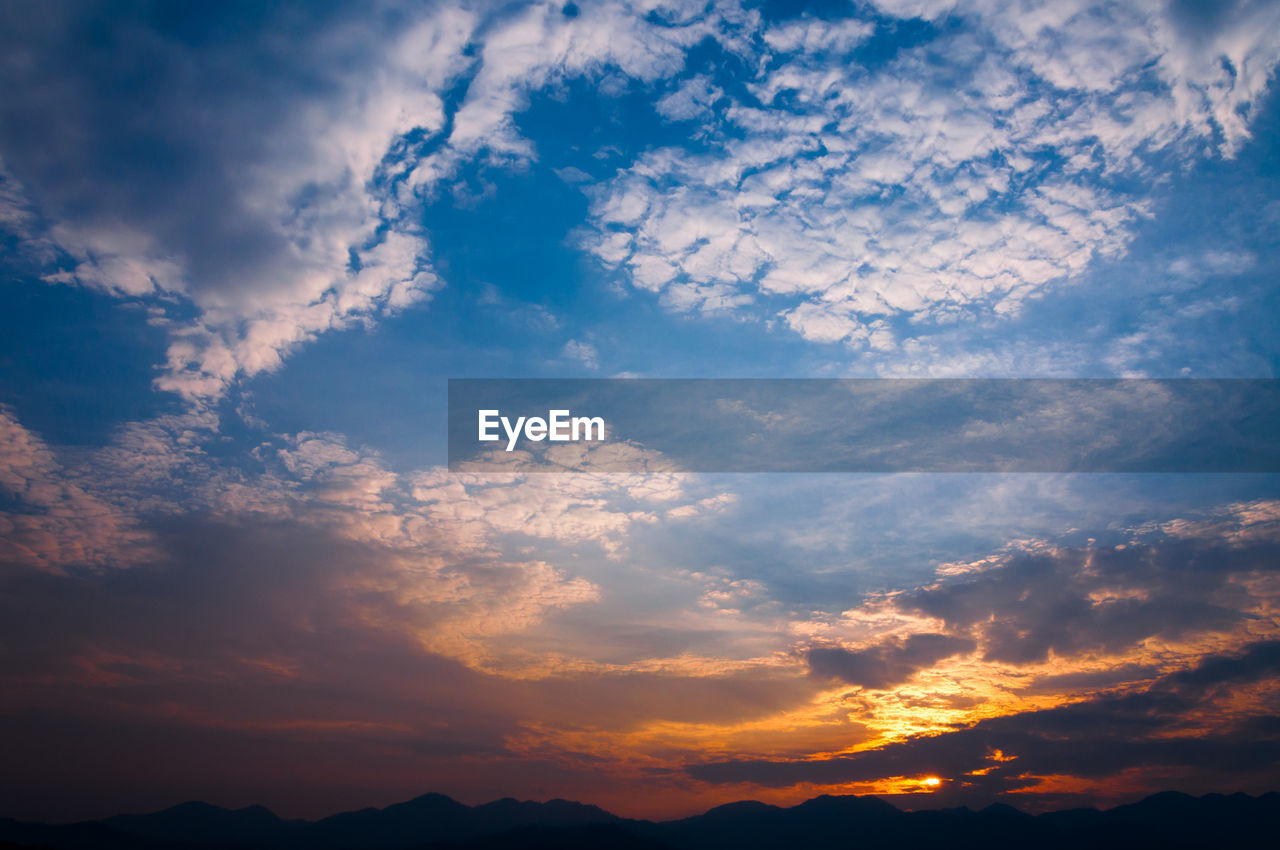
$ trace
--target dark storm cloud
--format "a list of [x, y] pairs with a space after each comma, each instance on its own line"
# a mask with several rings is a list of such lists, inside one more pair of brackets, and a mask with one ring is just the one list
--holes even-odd
[[946, 581], [899, 596], [895, 602], [901, 610], [939, 618], [951, 630], [979, 637], [985, 660], [1022, 664], [1044, 661], [1051, 654], [1070, 656], [1091, 650], [1119, 652], [1149, 637], [1172, 638], [1201, 631], [1227, 629], [1242, 621], [1246, 591], [1229, 580], [1233, 573], [1250, 570], [1274, 570], [1280, 562], [1280, 548], [1270, 541], [1235, 547], [1212, 542], [1170, 540], [1156, 544], [1094, 549], [1063, 549], [1045, 553], [1024, 553], [1013, 556], [1001, 568], [956, 580]]
[[1117, 665], [1101, 671], [1093, 670], [1072, 672], [1036, 677], [1030, 684], [1029, 689], [1040, 693], [1061, 693], [1065, 691], [1084, 690], [1097, 690], [1115, 686], [1154, 678], [1159, 675], [1159, 668], [1154, 665], [1133, 663]]
[[1280, 675], [1280, 641], [1266, 641], [1252, 644], [1241, 654], [1212, 656], [1203, 660], [1195, 668], [1170, 675], [1164, 680], [1166, 685], [1180, 692], [1189, 692], [1221, 685], [1256, 681]]
[[977, 647], [974, 640], [941, 634], [916, 634], [903, 639], [892, 639], [878, 645], [858, 650], [850, 650], [838, 647], [815, 647], [808, 650], [806, 656], [810, 670], [815, 676], [837, 679], [853, 685], [875, 689], [888, 688], [905, 681], [918, 671], [926, 668], [947, 657], [972, 651]]
[[[988, 719], [941, 735], [919, 737], [849, 756], [805, 761], [739, 760], [690, 765], [686, 772], [695, 779], [715, 783], [748, 782], [777, 787], [806, 783], [828, 784], [867, 781], [893, 776], [937, 775], [953, 781], [955, 788], [979, 794], [997, 793], [1028, 785], [1030, 777], [1060, 774], [1099, 778], [1134, 768], [1167, 767], [1190, 777], [1200, 774], [1234, 774], [1240, 782], [1263, 775], [1273, 783], [1280, 774], [1280, 728], [1250, 718], [1233, 727], [1211, 733], [1197, 731], [1198, 711], [1213, 710], [1213, 689], [1217, 686], [1267, 680], [1280, 669], [1280, 643], [1267, 642], [1251, 645], [1240, 653], [1209, 656], [1190, 670], [1165, 676], [1143, 691], [1121, 695], [1106, 695], [1069, 705]], [[985, 776], [965, 775], [987, 769]]]

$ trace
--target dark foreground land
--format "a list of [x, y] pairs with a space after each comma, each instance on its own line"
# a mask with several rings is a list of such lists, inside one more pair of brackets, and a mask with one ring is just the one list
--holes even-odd
[[393, 806], [343, 813], [317, 821], [283, 820], [261, 806], [230, 810], [194, 801], [147, 815], [120, 815], [100, 821], [53, 825], [0, 819], [0, 849], [36, 847], [78, 850], [207, 850], [218, 847], [245, 850], [530, 850], [548, 848], [607, 848], [611, 850], [753, 850], [803, 848], [945, 848], [1211, 848], [1280, 846], [1280, 794], [1196, 797], [1166, 791], [1131, 805], [1106, 810], [1076, 809], [1033, 816], [999, 804], [977, 811], [965, 808], [906, 812], [874, 797], [819, 797], [788, 809], [752, 802], [732, 803], [686, 819], [658, 823], [620, 818], [596, 807], [562, 800], [538, 803], [505, 799], [472, 808], [435, 793]]

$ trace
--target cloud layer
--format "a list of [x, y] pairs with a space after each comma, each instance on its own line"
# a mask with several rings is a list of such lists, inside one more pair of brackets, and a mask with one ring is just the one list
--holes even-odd
[[[593, 203], [580, 246], [676, 311], [726, 311], [777, 320], [809, 340], [886, 350], [904, 335], [900, 320], [944, 324], [962, 316], [1015, 314], [1026, 298], [1080, 274], [1095, 259], [1121, 256], [1150, 208], [1138, 186], [1160, 180], [1169, 157], [1230, 156], [1242, 145], [1280, 54], [1274, 4], [1242, 2], [1210, 10], [1188, 3], [1119, 5], [987, 3], [954, 8], [883, 2], [878, 20], [770, 20], [732, 4], [610, 2], [564, 11], [562, 4], [397, 6], [303, 17], [292, 7], [239, 19], [150, 19], [141, 13], [89, 20], [58, 4], [8, 21], [6, 120], [0, 131], [6, 225], [53, 283], [73, 283], [148, 303], [173, 340], [156, 386], [202, 406], [218, 399], [233, 380], [278, 368], [287, 352], [327, 331], [374, 321], [425, 300], [445, 282], [433, 265], [431, 235], [418, 222], [421, 208], [442, 193], [467, 191], [458, 179], [464, 166], [523, 169], [540, 154], [516, 124], [534, 96], [576, 80], [648, 87], [657, 118], [690, 126], [697, 145], [649, 149], [604, 183], [584, 186]], [[77, 40], [86, 26], [101, 27], [101, 47], [83, 50]], [[722, 58], [720, 71], [696, 58], [710, 43]], [[226, 34], [194, 43], [189, 34], [202, 28]], [[913, 40], [897, 33], [910, 25], [925, 35]], [[84, 165], [73, 176], [60, 167], [71, 159]], [[132, 85], [144, 66], [152, 83]], [[21, 128], [44, 126], [39, 140]]]
[[657, 293], [670, 309], [775, 316], [807, 339], [881, 350], [895, 348], [905, 332], [900, 320], [944, 325], [961, 317], [1015, 314], [1026, 299], [1080, 275], [1093, 260], [1120, 257], [1150, 209], [1142, 186], [1158, 179], [1169, 156], [1231, 155], [1248, 136], [1248, 115], [1265, 93], [1280, 52], [1273, 6], [1257, 3], [1209, 12], [1178, 4], [1117, 5], [992, 3], [946, 8], [885, 2], [881, 10], [896, 17], [924, 16], [934, 29], [927, 39], [880, 56], [894, 24], [787, 22], [763, 29], [761, 48], [733, 97], [692, 76], [662, 102], [669, 121], [699, 120], [702, 150], [665, 148], [647, 153], [608, 184], [593, 190], [592, 225], [581, 244], [638, 288]]

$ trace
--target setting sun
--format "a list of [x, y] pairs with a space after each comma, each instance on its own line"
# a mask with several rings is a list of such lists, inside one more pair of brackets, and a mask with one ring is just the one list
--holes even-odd
[[935, 788], [941, 785], [941, 780], [937, 777], [928, 777], [923, 780], [923, 785], [930, 788]]

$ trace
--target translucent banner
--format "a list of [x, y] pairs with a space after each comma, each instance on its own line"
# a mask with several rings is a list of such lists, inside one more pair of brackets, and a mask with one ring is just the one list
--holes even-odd
[[448, 465], [453, 471], [500, 472], [1280, 472], [1280, 381], [1267, 379], [456, 379], [449, 381]]

